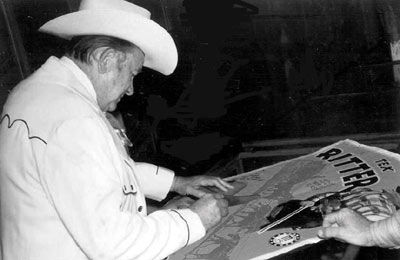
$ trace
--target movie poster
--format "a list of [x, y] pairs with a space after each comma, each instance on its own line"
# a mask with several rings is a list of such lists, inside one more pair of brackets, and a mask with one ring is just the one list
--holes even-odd
[[203, 239], [192, 245], [179, 251], [169, 258], [174, 260], [187, 259], [225, 259], [234, 260], [267, 259], [306, 245], [321, 242], [317, 235], [324, 215], [344, 207], [349, 207], [370, 219], [374, 221], [385, 218], [393, 214], [400, 205], [398, 184], [400, 184], [400, 155], [379, 148], [363, 145], [351, 140], [344, 140], [323, 148], [314, 153], [236, 176], [229, 179], [235, 186], [235, 190], [226, 196], [230, 204], [229, 213], [218, 226], [209, 231]]

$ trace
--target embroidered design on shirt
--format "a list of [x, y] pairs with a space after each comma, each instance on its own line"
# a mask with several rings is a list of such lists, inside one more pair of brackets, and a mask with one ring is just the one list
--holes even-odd
[[30, 134], [30, 130], [28, 124], [25, 120], [21, 119], [15, 119], [15, 120], [11, 122], [11, 119], [9, 115], [7, 114], [5, 114], [0, 121], [0, 123], [1, 125], [6, 118], [8, 119], [8, 123], [7, 127], [10, 129], [11, 129], [13, 125], [17, 122], [22, 122], [25, 126], [27, 129], [28, 135], [28, 139], [37, 139], [41, 141], [45, 144], [47, 145], [47, 142], [40, 137], [36, 136], [31, 136]]

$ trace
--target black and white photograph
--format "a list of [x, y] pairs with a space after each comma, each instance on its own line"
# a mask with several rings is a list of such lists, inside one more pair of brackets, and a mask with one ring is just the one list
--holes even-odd
[[0, 0], [0, 260], [361, 260], [383, 260], [400, 259], [400, 101], [400, 1], [396, 0]]

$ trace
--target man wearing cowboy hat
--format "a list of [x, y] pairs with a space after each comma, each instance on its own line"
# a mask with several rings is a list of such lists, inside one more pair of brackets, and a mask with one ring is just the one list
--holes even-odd
[[[227, 202], [219, 195], [208, 194], [196, 188], [203, 186], [215, 186], [224, 191], [232, 186], [218, 178], [203, 176], [185, 178], [174, 176], [174, 172], [153, 165], [136, 163], [127, 154], [123, 145], [105, 116], [105, 112], [114, 111], [122, 96], [134, 94], [132, 80], [145, 66], [167, 75], [173, 72], [177, 63], [177, 51], [171, 36], [161, 27], [150, 19], [150, 13], [143, 8], [122, 0], [83, 0], [78, 11], [64, 15], [48, 22], [41, 27], [40, 31], [71, 40], [71, 47], [66, 55], [61, 58], [51, 57], [33, 74], [14, 88], [4, 107], [0, 123], [0, 251], [3, 260], [114, 259], [162, 259], [179, 249], [198, 240], [227, 213]], [[162, 200], [169, 191], [200, 197], [194, 202], [182, 201], [186, 208], [175, 206], [148, 214], [144, 197]]]

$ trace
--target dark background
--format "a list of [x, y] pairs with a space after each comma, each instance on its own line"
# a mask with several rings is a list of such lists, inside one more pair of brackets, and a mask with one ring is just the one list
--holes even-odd
[[[395, 78], [396, 65], [391, 56], [390, 43], [400, 40], [397, 31], [399, 27], [399, 1], [369, 0], [248, 0], [139, 0], [132, 1], [149, 9], [154, 19], [170, 32], [177, 44], [179, 55], [179, 63], [175, 73], [170, 76], [164, 76], [146, 69], [135, 80], [135, 96], [123, 98], [119, 107], [124, 119], [128, 134], [134, 145], [130, 153], [135, 160], [151, 162], [170, 168], [183, 175], [190, 175], [208, 172], [217, 165], [225, 165], [235, 159], [243, 150], [243, 144], [251, 142], [292, 138], [307, 138], [376, 133], [397, 133], [399, 128], [398, 115], [399, 84]], [[36, 31], [44, 22], [61, 14], [76, 10], [79, 0], [1, 0], [3, 24], [1, 28], [1, 84], [0, 101], [4, 102], [9, 89], [41, 65], [50, 54], [61, 55], [64, 42], [52, 36], [41, 34]], [[251, 167], [262, 166], [266, 161]]]
[[[211, 173], [226, 176], [266, 165], [304, 153], [316, 143], [327, 145], [330, 141], [351, 135], [373, 136], [381, 140], [399, 134], [399, 66], [391, 54], [390, 44], [400, 40], [399, 34], [400, 0], [155, 0], [131, 0], [151, 10], [153, 19], [169, 31], [177, 44], [179, 55], [179, 64], [174, 74], [168, 77], [146, 69], [135, 80], [135, 96], [123, 98], [119, 108], [125, 123], [128, 136], [134, 144], [130, 152], [135, 160], [149, 162], [173, 169], [180, 175]], [[52, 36], [38, 33], [37, 29], [47, 20], [77, 9], [79, 0], [0, 0], [0, 104], [4, 103], [10, 89], [19, 81], [33, 72], [51, 55], [61, 56], [65, 42]], [[356, 259], [344, 244], [329, 240], [311, 247], [278, 258], [282, 259]], [[357, 259], [396, 259], [397, 251], [373, 248], [362, 248]], [[256, 147], [264, 153], [255, 157], [256, 149], [250, 148], [252, 154], [244, 159], [250, 147]], [[289, 143], [295, 148], [285, 152], [280, 147]], [[274, 143], [266, 152], [263, 142]], [[266, 154], [275, 153], [273, 159]], [[395, 137], [390, 142], [394, 143], [398, 141]]]

